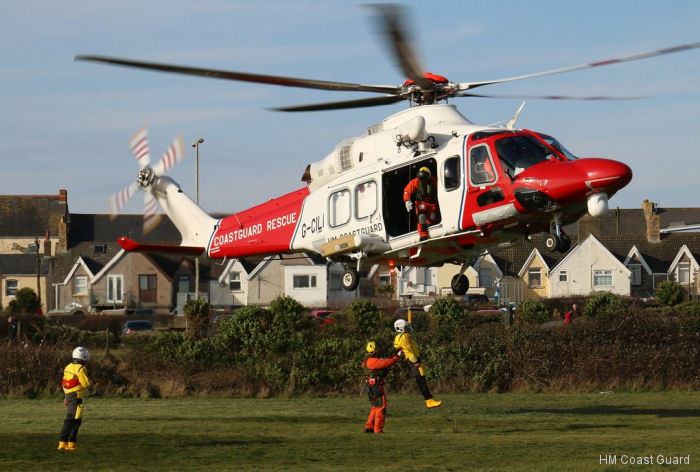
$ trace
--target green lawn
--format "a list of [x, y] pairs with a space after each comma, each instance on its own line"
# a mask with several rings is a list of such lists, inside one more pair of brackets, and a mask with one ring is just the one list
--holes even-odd
[[[64, 414], [61, 399], [0, 399], [0, 470], [87, 471], [294, 470], [372, 471], [377, 470], [415, 471], [476, 470], [501, 471], [559, 471], [700, 470], [700, 393], [672, 392], [666, 393], [564, 394], [473, 394], [441, 396], [446, 406], [428, 411], [418, 395], [389, 395], [389, 412], [384, 435], [363, 434], [363, 426], [370, 405], [364, 397], [268, 399], [230, 398], [143, 399], [87, 398], [78, 452], [55, 451]], [[691, 465], [663, 466], [622, 465], [623, 456], [689, 456]], [[616, 456], [616, 466], [600, 465], [600, 456]]]

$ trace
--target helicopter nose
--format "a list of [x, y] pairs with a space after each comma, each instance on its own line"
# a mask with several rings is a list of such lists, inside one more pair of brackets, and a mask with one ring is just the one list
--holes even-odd
[[613, 160], [597, 158], [588, 158], [575, 161], [585, 175], [585, 183], [589, 190], [594, 191], [605, 192], [611, 195], [625, 186], [631, 181], [633, 173], [630, 167], [623, 163]]

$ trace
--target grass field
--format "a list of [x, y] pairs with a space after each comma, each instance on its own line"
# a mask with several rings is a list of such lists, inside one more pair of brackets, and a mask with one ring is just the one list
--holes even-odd
[[[9, 471], [213, 471], [222, 470], [445, 471], [449, 470], [528, 471], [700, 470], [700, 393], [673, 392], [665, 393], [569, 394], [472, 394], [443, 396], [445, 407], [427, 411], [419, 395], [389, 395], [389, 413], [384, 435], [363, 434], [363, 425], [370, 406], [365, 398], [297, 398], [255, 399], [245, 398], [121, 399], [88, 398], [79, 439], [80, 451], [63, 453], [55, 450], [65, 411], [60, 399], [0, 399], [0, 468]], [[690, 465], [656, 465], [658, 455], [690, 457]], [[653, 456], [654, 466], [621, 464], [625, 457]], [[617, 465], [600, 464], [600, 456], [616, 456]]]

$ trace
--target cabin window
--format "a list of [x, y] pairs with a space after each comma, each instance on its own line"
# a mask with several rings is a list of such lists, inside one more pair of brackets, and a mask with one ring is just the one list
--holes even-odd
[[350, 195], [350, 191], [346, 189], [341, 190], [331, 194], [329, 200], [329, 223], [331, 227], [336, 227], [348, 223], [350, 216], [350, 206], [351, 200]]
[[357, 219], [362, 219], [372, 215], [377, 211], [377, 184], [373, 181], [369, 181], [357, 185], [355, 189], [356, 215], [355, 215]]
[[514, 177], [535, 164], [546, 161], [552, 157], [552, 153], [540, 142], [529, 136], [509, 136], [496, 140], [495, 146], [498, 157], [505, 172]]
[[5, 281], [5, 296], [8, 297], [14, 297], [16, 294], [18, 290], [18, 280], [15, 280], [9, 279]]
[[471, 148], [470, 153], [470, 180], [473, 185], [478, 186], [494, 182], [496, 178], [494, 170], [493, 163], [487, 144], [482, 144]]
[[139, 297], [140, 301], [145, 302], [156, 302], [156, 274], [139, 274]]
[[630, 269], [631, 273], [631, 284], [634, 285], [641, 285], [642, 281], [642, 268], [641, 264], [631, 264], [627, 267]]
[[594, 287], [610, 287], [613, 285], [612, 274], [612, 270], [594, 270], [593, 275], [593, 283]]
[[109, 275], [107, 278], [107, 303], [119, 303], [123, 302], [123, 275]]
[[574, 160], [579, 159], [565, 147], [556, 139], [546, 134], [538, 133], [539, 137], [541, 138], [550, 145], [565, 156], [570, 160]]
[[232, 291], [241, 291], [241, 276], [240, 272], [233, 272], [230, 274], [229, 283], [229, 290]]
[[447, 159], [444, 164], [444, 169], [443, 173], [444, 177], [444, 182], [445, 190], [448, 191], [454, 190], [460, 187], [461, 181], [461, 165], [459, 156], [454, 156]]
[[532, 288], [542, 287], [541, 268], [530, 268], [528, 271], [528, 286]]
[[87, 276], [76, 276], [73, 281], [73, 295], [87, 295], [88, 292], [87, 287]]

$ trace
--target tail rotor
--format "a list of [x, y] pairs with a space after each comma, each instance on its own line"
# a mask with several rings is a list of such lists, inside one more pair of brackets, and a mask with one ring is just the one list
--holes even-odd
[[130, 147], [139, 167], [139, 172], [135, 182], [109, 198], [109, 208], [111, 219], [116, 216], [139, 189], [144, 191], [143, 234], [148, 234], [158, 225], [162, 217], [158, 210], [158, 205], [154, 196], [152, 185], [158, 176], [163, 175], [184, 159], [185, 154], [183, 141], [180, 135], [176, 137], [160, 159], [155, 165], [151, 166], [151, 162], [147, 130], [145, 127], [138, 130], [129, 141]]

